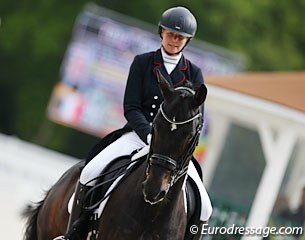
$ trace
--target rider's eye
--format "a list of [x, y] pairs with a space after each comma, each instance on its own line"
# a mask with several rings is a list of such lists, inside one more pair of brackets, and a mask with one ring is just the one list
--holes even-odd
[[172, 36], [173, 38], [173, 33], [169, 32], [168, 31], [167, 36], [171, 38]]

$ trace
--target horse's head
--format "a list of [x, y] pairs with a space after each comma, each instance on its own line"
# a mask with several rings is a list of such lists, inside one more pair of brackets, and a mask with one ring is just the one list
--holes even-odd
[[197, 145], [203, 120], [201, 110], [201, 106], [205, 100], [207, 94], [207, 90], [204, 83], [196, 92], [189, 88], [181, 87], [173, 89], [158, 70], [158, 75], [159, 85], [164, 98], [164, 102], [160, 107], [159, 111], [153, 123], [153, 131], [150, 152], [148, 158], [149, 162], [146, 171], [146, 178], [143, 184], [143, 192], [145, 201], [154, 204], [163, 200], [169, 190], [180, 178], [185, 176], [189, 162]]

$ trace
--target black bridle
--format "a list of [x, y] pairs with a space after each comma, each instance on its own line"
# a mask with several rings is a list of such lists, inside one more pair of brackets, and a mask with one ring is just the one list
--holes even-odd
[[[192, 156], [195, 149], [198, 144], [200, 133], [202, 128], [203, 118], [202, 113], [200, 107], [198, 113], [194, 116], [184, 121], [176, 121], [175, 118], [172, 121], [164, 111], [163, 107], [163, 103], [162, 103], [159, 110], [161, 114], [166, 121], [171, 124], [171, 131], [175, 131], [179, 125], [182, 125], [193, 122], [197, 118], [199, 119], [198, 124], [196, 127], [196, 132], [192, 138], [189, 145], [188, 150], [184, 155], [180, 164], [175, 160], [168, 156], [162, 154], [152, 153], [152, 145], [151, 145], [148, 157], [149, 163], [146, 171], [147, 175], [151, 165], [157, 165], [166, 169], [171, 172], [170, 182], [170, 186], [172, 186], [182, 177], [187, 173], [189, 160]], [[194, 95], [194, 91], [188, 88], [184, 87], [180, 87], [175, 90], [183, 89], [181, 90], [186, 90], [190, 92]], [[152, 131], [152, 138], [151, 142], [153, 142], [154, 131]]]

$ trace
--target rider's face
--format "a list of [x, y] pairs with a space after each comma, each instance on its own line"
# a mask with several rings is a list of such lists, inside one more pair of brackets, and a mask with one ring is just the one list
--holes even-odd
[[190, 38], [186, 37], [185, 37], [176, 33], [172, 32], [168, 30], [162, 29], [162, 34], [161, 32], [162, 40], [162, 45], [166, 52], [171, 55], [175, 55], [179, 53], [183, 48], [187, 42]]

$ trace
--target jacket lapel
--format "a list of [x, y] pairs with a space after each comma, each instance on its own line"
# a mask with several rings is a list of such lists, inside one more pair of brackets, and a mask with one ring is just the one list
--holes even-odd
[[158, 68], [162, 74], [168, 82], [172, 85], [173, 85], [173, 83], [171, 77], [167, 72], [166, 67], [165, 69], [164, 62], [162, 57], [161, 50], [159, 49], [155, 52], [153, 62], [154, 66], [153, 71], [156, 77], [156, 81], [157, 80], [157, 76], [156, 71]]
[[188, 65], [186, 60], [183, 55], [182, 56], [178, 64], [171, 74], [170, 75], [171, 78], [173, 82], [174, 87], [176, 87], [182, 84], [186, 81], [187, 77], [187, 73], [186, 75], [188, 69]]
[[178, 64], [175, 69], [174, 69], [170, 75], [167, 72], [166, 68], [165, 68], [161, 52], [161, 49], [159, 49], [155, 52], [153, 62], [154, 66], [153, 71], [157, 79], [156, 69], [159, 69], [168, 82], [173, 86], [176, 87], [182, 84], [187, 79], [187, 75], [186, 73], [188, 69], [188, 65], [186, 60], [183, 54]]

